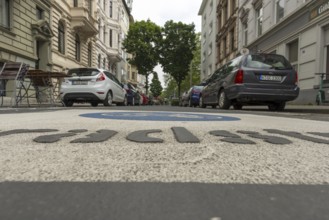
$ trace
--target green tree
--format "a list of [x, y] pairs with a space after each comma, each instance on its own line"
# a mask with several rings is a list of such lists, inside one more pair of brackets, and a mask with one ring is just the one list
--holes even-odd
[[[189, 72], [187, 77], [182, 81], [181, 86], [181, 91], [187, 91], [190, 87], [194, 85], [198, 85], [200, 82], [200, 74], [201, 54], [201, 35], [202, 34], [198, 33], [196, 39], [196, 47], [193, 52], [193, 59], [191, 63]], [[165, 74], [165, 83], [166, 87], [163, 93], [163, 97], [170, 98], [173, 94], [177, 93], [177, 85], [174, 80], [169, 74]], [[191, 81], [191, 74], [192, 76], [192, 84]]]
[[193, 52], [196, 46], [195, 42], [196, 36], [195, 31], [195, 27], [193, 23], [189, 25], [185, 24], [181, 22], [176, 23], [171, 20], [165, 23], [164, 28], [162, 28], [162, 39], [160, 45], [160, 63], [164, 71], [170, 75], [176, 82], [178, 87], [178, 96], [180, 96], [181, 88], [181, 84], [188, 74], [190, 67], [191, 60], [193, 59]]
[[155, 72], [153, 72], [153, 77], [150, 90], [155, 98], [156, 97], [157, 97], [161, 95], [163, 89], [160, 80], [159, 82], [158, 74]]
[[157, 25], [149, 20], [145, 21], [138, 21], [130, 25], [127, 37], [125, 39], [123, 42], [123, 47], [127, 52], [132, 54], [132, 58], [128, 60], [130, 64], [136, 66], [139, 74], [146, 76], [146, 84], [145, 86], [147, 95], [148, 91], [149, 84], [148, 77], [158, 63], [159, 58], [159, 54], [158, 45], [161, 38], [161, 28]]

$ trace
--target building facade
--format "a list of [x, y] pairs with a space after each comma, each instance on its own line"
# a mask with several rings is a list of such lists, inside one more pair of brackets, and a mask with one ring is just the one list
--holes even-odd
[[69, 68], [84, 67], [97, 67], [109, 69], [120, 79], [126, 80], [127, 76], [132, 74], [128, 73], [131, 68], [127, 61], [127, 55], [122, 48], [122, 43], [128, 32], [129, 27], [130, 11], [132, 8], [132, 0], [127, 5], [125, 0], [40, 0], [0, 0], [0, 67], [5, 62], [11, 61], [22, 62], [29, 64], [31, 68], [44, 70], [66, 72]]
[[54, 35], [52, 39], [52, 66], [51, 70], [64, 72], [70, 68], [87, 67], [95, 66], [96, 61], [95, 58], [95, 37], [98, 32], [97, 27], [97, 21], [95, 15], [96, 4], [95, 0], [76, 0], [72, 1], [60, 0], [53, 0], [51, 3], [51, 25]]
[[216, 37], [217, 31], [216, 33], [217, 19], [216, 12], [217, 0], [203, 0], [199, 10], [198, 15], [201, 16], [202, 22], [201, 45], [201, 80], [205, 79], [215, 71], [216, 67], [217, 52], [216, 45]]
[[217, 7], [217, 30], [216, 41], [217, 57], [216, 64], [217, 68], [221, 67], [224, 64], [235, 57], [236, 57], [239, 52], [238, 49], [238, 39], [237, 41], [238, 31], [238, 0], [219, 0]]
[[122, 43], [124, 39], [128, 32], [129, 26], [129, 22], [130, 12], [125, 0], [98, 0], [97, 4], [98, 34], [96, 38], [97, 67], [101, 68], [108, 69], [117, 76], [118, 79], [122, 81], [126, 81], [127, 75], [129, 68], [127, 60], [127, 56], [126, 52], [122, 48]]
[[51, 69], [52, 58], [51, 57], [51, 45], [54, 34], [51, 28], [50, 22], [51, 12], [51, 6], [48, 0], [0, 0], [0, 70], [3, 63], [8, 61], [19, 62], [23, 62], [30, 65], [31, 68], [42, 68], [46, 70]]
[[252, 52], [257, 52], [274, 53], [283, 55], [292, 63], [293, 67], [297, 70], [299, 78], [299, 86], [301, 89], [298, 99], [293, 102], [297, 104], [315, 104], [317, 90], [313, 90], [313, 86], [319, 84], [319, 76], [314, 73], [329, 73], [329, 0], [320, 0], [316, 1], [304, 0], [240, 0], [239, 17], [239, 39], [238, 48], [246, 47]]

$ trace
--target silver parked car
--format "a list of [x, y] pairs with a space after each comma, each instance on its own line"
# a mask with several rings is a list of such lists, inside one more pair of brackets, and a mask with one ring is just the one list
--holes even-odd
[[206, 82], [206, 86], [203, 88], [199, 103], [200, 107], [205, 107], [208, 105], [215, 107], [218, 105], [220, 109], [229, 109], [232, 104], [235, 109], [242, 109], [243, 105], [267, 105], [270, 111], [280, 111], [284, 110], [286, 102], [296, 99], [299, 94], [299, 87], [297, 86], [298, 78], [297, 73], [283, 55], [271, 54], [246, 54], [238, 57], [230, 61], [214, 72]]
[[100, 103], [103, 103], [104, 106], [109, 106], [115, 103], [121, 105], [127, 105], [127, 101], [126, 92], [123, 87], [119, 80], [112, 74], [106, 70], [94, 68], [76, 68], [68, 70], [68, 76], [64, 80], [61, 85], [60, 92], [62, 101], [64, 105], [69, 107], [75, 103], [89, 102], [92, 106], [96, 106]]

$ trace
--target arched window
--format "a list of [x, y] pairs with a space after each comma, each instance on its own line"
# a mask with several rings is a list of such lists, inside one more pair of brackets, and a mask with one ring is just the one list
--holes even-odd
[[101, 55], [99, 53], [98, 58], [98, 67], [101, 68]]
[[78, 0], [73, 0], [73, 5], [74, 7], [78, 7]]
[[92, 44], [93, 43], [89, 42], [88, 47], [88, 66], [91, 67], [92, 65]]
[[78, 61], [80, 61], [80, 52], [81, 48], [79, 47], [81, 47], [80, 38], [77, 33], [75, 36], [75, 59]]
[[58, 26], [58, 51], [63, 54], [65, 53], [65, 32], [64, 25], [62, 21], [59, 21]]

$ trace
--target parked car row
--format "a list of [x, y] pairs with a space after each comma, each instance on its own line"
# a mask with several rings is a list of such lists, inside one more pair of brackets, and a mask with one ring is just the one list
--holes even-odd
[[186, 92], [184, 92], [181, 98], [180, 102], [180, 106], [185, 106], [194, 107], [199, 105], [199, 100], [203, 86], [193, 86]]
[[230, 61], [215, 71], [204, 83], [201, 91], [196, 91], [197, 87], [193, 87], [181, 97], [181, 106], [196, 106], [197, 101], [200, 107], [204, 108], [208, 106], [215, 108], [219, 106], [220, 109], [229, 109], [232, 105], [235, 110], [241, 110], [245, 105], [267, 105], [270, 111], [280, 111], [284, 110], [287, 101], [291, 101], [297, 98], [299, 94], [298, 79], [298, 75], [289, 62], [284, 56], [275, 54], [246, 54], [238, 57]]
[[68, 71], [67, 76], [64, 80], [61, 85], [60, 92], [61, 99], [65, 106], [70, 107], [75, 103], [89, 103], [96, 108], [100, 102], [105, 106], [109, 106], [113, 104], [122, 105], [144, 105], [149, 103], [148, 97], [144, 94], [140, 94], [138, 90], [134, 86], [129, 83], [123, 84], [112, 74], [106, 70], [95, 68], [73, 68]]

